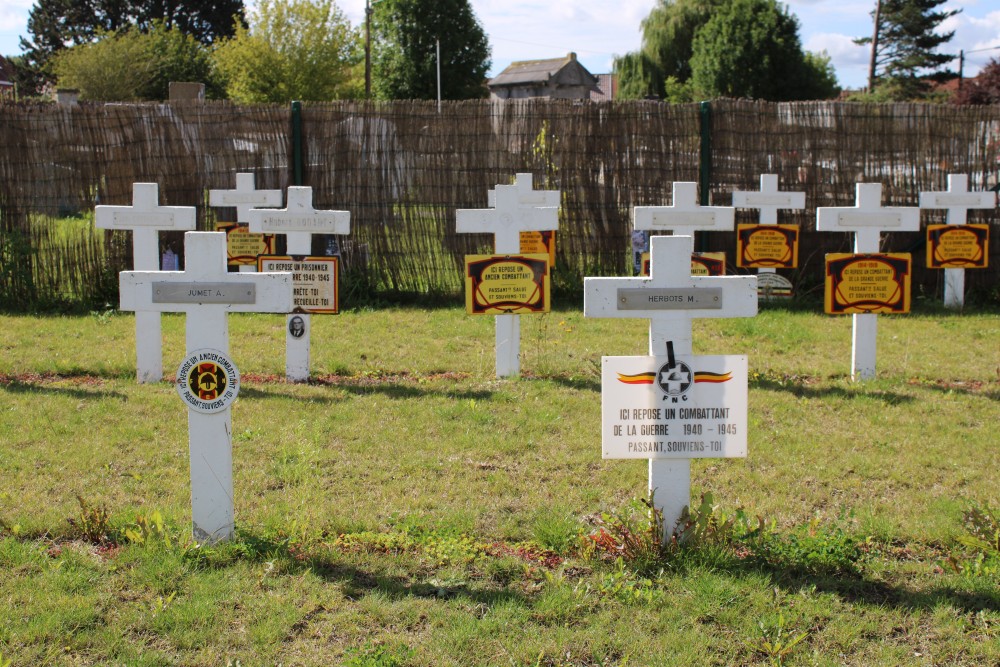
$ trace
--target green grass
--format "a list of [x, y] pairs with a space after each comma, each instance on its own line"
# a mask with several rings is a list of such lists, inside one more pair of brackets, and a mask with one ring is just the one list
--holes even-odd
[[[600, 460], [600, 356], [646, 353], [646, 322], [584, 319], [575, 309], [522, 319], [522, 379], [498, 381], [493, 375], [493, 318], [471, 318], [456, 309], [386, 308], [313, 318], [313, 383], [285, 384], [282, 316], [231, 316], [231, 352], [246, 381], [233, 413], [237, 540], [209, 549], [190, 543], [187, 432], [185, 413], [170, 383], [140, 386], [134, 382], [134, 318], [111, 312], [69, 317], [0, 316], [0, 664], [247, 665], [844, 665], [983, 665], [1000, 663], [1000, 556], [997, 552], [996, 424], [1000, 422], [1000, 315], [994, 312], [954, 314], [932, 310], [879, 319], [878, 379], [863, 385], [849, 381], [850, 319], [769, 308], [753, 319], [696, 323], [696, 353], [750, 355], [750, 455], [745, 459], [693, 461], [693, 499], [712, 494], [691, 544], [616, 560], [598, 541], [632, 535], [643, 550], [644, 462]], [[165, 316], [164, 367], [170, 375], [183, 356], [183, 317]]]

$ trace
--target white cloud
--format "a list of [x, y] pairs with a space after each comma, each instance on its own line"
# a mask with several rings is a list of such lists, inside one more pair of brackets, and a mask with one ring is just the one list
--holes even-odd
[[33, 0], [4, 0], [0, 6], [0, 31], [23, 31], [24, 29], [28, 13], [33, 4]]

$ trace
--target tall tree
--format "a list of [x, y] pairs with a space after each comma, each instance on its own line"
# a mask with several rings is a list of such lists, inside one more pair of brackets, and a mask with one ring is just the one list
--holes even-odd
[[691, 86], [702, 95], [712, 97], [722, 96], [780, 101], [825, 98], [837, 93], [836, 79], [830, 76], [829, 58], [803, 53], [798, 32], [798, 20], [775, 0], [732, 0], [718, 8], [708, 22], [697, 31], [693, 46]]
[[954, 54], [938, 53], [937, 49], [951, 40], [955, 32], [937, 33], [937, 28], [947, 19], [957, 14], [962, 10], [936, 11], [946, 0], [876, 0], [876, 7], [872, 12], [874, 26], [873, 35], [855, 39], [855, 43], [873, 45], [869, 78], [869, 92], [874, 92], [879, 83], [889, 83], [903, 94], [911, 95], [926, 89], [926, 76], [945, 75], [942, 69], [955, 58]]
[[238, 26], [234, 37], [223, 42], [215, 51], [215, 63], [226, 82], [226, 91], [232, 100], [247, 103], [283, 103], [292, 100], [320, 101], [359, 96], [363, 85], [358, 70], [361, 53], [360, 35], [351, 26], [343, 12], [330, 0], [259, 0], [255, 11], [251, 14], [249, 29]]
[[727, 0], [659, 0], [641, 24], [642, 38], [640, 50], [615, 59], [614, 68], [619, 80], [619, 98], [630, 99], [649, 97], [666, 97], [666, 81], [671, 78], [680, 83], [686, 82], [691, 76], [690, 62], [693, 52], [694, 37], [698, 29], [706, 23], [716, 8]]
[[953, 99], [953, 103], [963, 105], [981, 105], [1000, 104], [1000, 59], [992, 58], [976, 77], [964, 81], [962, 86]]
[[204, 44], [209, 44], [218, 38], [232, 36], [236, 23], [245, 23], [243, 0], [37, 0], [29, 13], [27, 27], [28, 35], [20, 38], [21, 49], [27, 58], [26, 65], [38, 72], [50, 75], [45, 66], [51, 56], [68, 47], [95, 41], [101, 35], [133, 27], [145, 32], [151, 30], [158, 21], [168, 28], [176, 28]]
[[208, 98], [220, 97], [221, 88], [215, 78], [210, 53], [207, 47], [192, 37], [175, 28], [168, 28], [164, 22], [158, 20], [149, 32], [141, 32], [135, 28], [104, 34], [96, 41], [69, 47], [58, 52], [50, 60], [51, 70], [60, 86], [79, 89], [82, 99], [108, 101], [161, 100], [168, 98], [169, 82], [174, 81], [197, 81], [205, 83]]
[[488, 39], [468, 0], [382, 0], [374, 4], [372, 19], [372, 88], [378, 99], [437, 99], [437, 74], [436, 45], [440, 42], [441, 97], [450, 100], [486, 97], [487, 91], [485, 85], [486, 73], [491, 63]]

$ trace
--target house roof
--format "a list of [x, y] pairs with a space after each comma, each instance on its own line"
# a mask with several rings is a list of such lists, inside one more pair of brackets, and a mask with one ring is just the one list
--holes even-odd
[[578, 62], [575, 53], [570, 53], [566, 56], [561, 58], [541, 60], [515, 61], [499, 74], [488, 82], [488, 86], [493, 87], [538, 84], [545, 84], [555, 77], [560, 75], [573, 77], [578, 80], [571, 82], [580, 85], [587, 85], [597, 88], [597, 79]]

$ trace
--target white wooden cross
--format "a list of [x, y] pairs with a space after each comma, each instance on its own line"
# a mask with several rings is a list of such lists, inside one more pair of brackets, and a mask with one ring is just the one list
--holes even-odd
[[[144, 271], [121, 272], [120, 277], [120, 309], [141, 312], [186, 312], [186, 351], [209, 348], [228, 354], [229, 343], [227, 315], [231, 312], [288, 312], [292, 306], [292, 278], [290, 273], [227, 273], [226, 235], [222, 232], [187, 232], [185, 236], [186, 269], [178, 272]], [[208, 414], [188, 409], [193, 535], [198, 542], [212, 542], [229, 539], [233, 536], [233, 506], [231, 410], [227, 408], [220, 412]]]
[[651, 231], [656, 230], [669, 231], [676, 235], [693, 235], [697, 231], [730, 231], [734, 229], [735, 209], [731, 207], [711, 206], [701, 206], [698, 202], [698, 184], [694, 182], [673, 182], [672, 187], [672, 206], [647, 206], [633, 207], [633, 229]]
[[[919, 209], [915, 207], [881, 207], [882, 183], [856, 183], [856, 203], [854, 207], [817, 207], [817, 231], [854, 232], [854, 254], [878, 253], [880, 248], [880, 237], [882, 232], [906, 232], [919, 231], [920, 226]], [[875, 377], [876, 367], [877, 314], [871, 313], [853, 314], [852, 347], [852, 379], [868, 380]]]
[[[747, 191], [733, 191], [733, 208], [754, 208], [759, 210], [759, 225], [778, 225], [778, 209], [800, 210], [805, 208], [805, 192], [778, 191], [778, 174], [760, 174], [760, 188], [759, 192]], [[775, 273], [776, 269], [769, 267], [758, 268], [758, 273]]]
[[[553, 231], [558, 229], [559, 191], [536, 191], [532, 189], [532, 174], [521, 173], [516, 175], [514, 185], [499, 185], [488, 193], [489, 209], [460, 209], [456, 211], [456, 233], [492, 233], [494, 237], [494, 253], [505, 255], [514, 255], [520, 253], [520, 232], [525, 231]], [[505, 314], [496, 316], [496, 377], [515, 376], [519, 374], [519, 356], [520, 336], [519, 315]]]
[[[187, 231], [196, 229], [196, 211], [194, 207], [158, 206], [158, 183], [133, 183], [133, 206], [99, 205], [95, 207], [95, 223], [97, 228], [117, 230], [131, 230], [133, 246], [133, 269], [139, 271], [155, 271], [160, 269], [159, 244], [159, 230]], [[160, 312], [137, 312], [135, 325], [137, 378], [139, 383], [152, 383], [162, 380], [162, 335]]]
[[[692, 320], [698, 318], [753, 317], [758, 311], [756, 276], [691, 276], [690, 258], [694, 243], [692, 236], [654, 236], [651, 240], [650, 277], [616, 278], [585, 278], [584, 312], [586, 317], [649, 318], [649, 356], [664, 356], [667, 352], [667, 343], [672, 343], [675, 355], [690, 357], [692, 353]], [[690, 500], [690, 459], [651, 459], [649, 463], [649, 490], [658, 509], [662, 510], [666, 530], [672, 529]], [[690, 290], [691, 294], [703, 293], [711, 297], [705, 299], [706, 306], [698, 308], [670, 309], [652, 307], [648, 309], [622, 308], [619, 290]]]
[[[946, 224], [953, 225], [965, 225], [967, 218], [967, 210], [972, 209], [990, 209], [996, 206], [997, 198], [996, 193], [990, 191], [982, 192], [968, 192], [968, 175], [960, 174], [949, 174], [947, 178], [948, 190], [943, 192], [919, 192], [919, 208], [924, 209], [947, 209]], [[949, 308], [961, 308], [964, 304], [964, 286], [965, 268], [945, 269], [944, 305]]]
[[[287, 206], [283, 209], [253, 209], [248, 212], [249, 229], [253, 233], [285, 234], [288, 255], [311, 255], [312, 234], [326, 234], [345, 235], [350, 233], [350, 215], [349, 211], [317, 210], [313, 208], [312, 201], [313, 189], [306, 186], [290, 186], [287, 192]], [[310, 314], [289, 314], [286, 319], [286, 377], [293, 381], [307, 381], [310, 374]], [[293, 318], [296, 326], [292, 326]]]
[[[236, 223], [249, 223], [248, 213], [252, 208], [270, 208], [279, 207], [282, 202], [282, 190], [255, 190], [255, 177], [253, 173], [236, 173], [236, 187], [232, 190], [209, 190], [209, 205], [217, 207], [235, 207], [237, 212]], [[256, 266], [245, 264], [238, 267], [241, 272], [251, 272], [256, 271]]]

